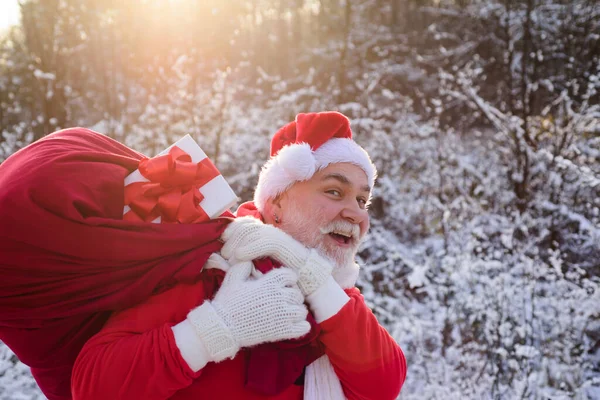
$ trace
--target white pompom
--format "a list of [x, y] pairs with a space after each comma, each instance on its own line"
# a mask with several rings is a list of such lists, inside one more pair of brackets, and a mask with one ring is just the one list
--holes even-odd
[[310, 179], [316, 171], [316, 161], [309, 145], [305, 143], [301, 143], [283, 147], [277, 155], [278, 163], [285, 172], [289, 176], [295, 180], [301, 181]]

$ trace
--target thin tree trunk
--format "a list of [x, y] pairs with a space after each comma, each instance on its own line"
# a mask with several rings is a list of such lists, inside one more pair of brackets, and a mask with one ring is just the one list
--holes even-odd
[[343, 103], [345, 99], [346, 92], [345, 88], [346, 84], [346, 61], [348, 50], [350, 38], [350, 29], [352, 13], [352, 9], [351, 0], [346, 0], [345, 9], [344, 41], [343, 47], [340, 56], [339, 86], [339, 90], [338, 103]]
[[524, 134], [524, 138], [527, 144], [533, 147], [535, 146], [530, 136], [529, 129], [530, 101], [529, 92], [529, 79], [528, 72], [530, 55], [532, 42], [531, 27], [532, 18], [531, 17], [534, 6], [534, 0], [527, 0], [527, 8], [524, 26], [523, 49], [521, 79], [522, 113]]
[[293, 42], [292, 44], [294, 48], [299, 48], [302, 44], [302, 10], [304, 6], [304, 0], [295, 0], [295, 5], [292, 16], [293, 22]]
[[279, 72], [282, 77], [286, 77], [289, 71], [289, 52], [290, 42], [288, 33], [287, 22], [285, 19], [285, 15], [287, 11], [286, 2], [285, 0], [279, 0], [279, 14], [277, 24], [278, 24], [279, 38], [275, 45], [275, 57], [272, 59], [278, 60], [279, 64]]
[[513, 89], [513, 77], [512, 66], [514, 59], [514, 43], [512, 42], [512, 38], [510, 30], [510, 26], [512, 10], [512, 0], [505, 0], [506, 15], [505, 22], [505, 28], [506, 46], [508, 55], [508, 59], [506, 63], [506, 72], [508, 92], [508, 102], [509, 108], [511, 115], [515, 115], [515, 109]]
[[399, 0], [391, 0], [391, 11], [390, 26], [392, 30], [397, 31], [399, 27], [399, 14], [398, 16], [399, 10]]

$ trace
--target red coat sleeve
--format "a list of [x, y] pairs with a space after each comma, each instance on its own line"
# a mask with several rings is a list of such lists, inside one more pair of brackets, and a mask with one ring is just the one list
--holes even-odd
[[194, 373], [183, 359], [175, 342], [171, 326], [185, 319], [187, 312], [192, 308], [200, 304], [204, 297], [201, 283], [196, 285], [179, 285], [163, 293], [153, 296], [145, 303], [113, 315], [101, 331], [87, 342], [81, 351], [74, 365], [71, 384], [74, 400], [138, 399], [153, 400], [162, 400], [170, 398], [175, 392], [189, 386], [202, 372]]
[[351, 298], [337, 314], [321, 323], [322, 332], [320, 338], [325, 347], [325, 351], [329, 358], [341, 382], [347, 400], [386, 400], [396, 399], [406, 378], [406, 360], [400, 347], [384, 328], [379, 324], [371, 310], [366, 305], [363, 297], [356, 288], [345, 291]]

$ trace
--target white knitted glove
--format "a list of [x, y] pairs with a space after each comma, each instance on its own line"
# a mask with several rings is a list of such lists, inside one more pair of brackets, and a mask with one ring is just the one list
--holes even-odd
[[240, 217], [231, 222], [220, 238], [225, 242], [220, 254], [231, 262], [248, 261], [259, 258], [270, 257], [297, 272], [298, 276], [298, 285], [303, 294], [307, 297], [323, 285], [332, 272], [333, 265], [313, 249], [308, 249], [285, 232], [271, 225], [265, 224], [253, 217]]
[[206, 348], [210, 361], [218, 362], [228, 358], [233, 358], [240, 348], [267, 342], [273, 342], [302, 337], [310, 331], [310, 325], [306, 320], [308, 310], [303, 303], [304, 297], [296, 285], [297, 275], [291, 270], [282, 268], [273, 270], [255, 279], [251, 279], [252, 264], [248, 261], [234, 266], [228, 271], [221, 287], [212, 301], [207, 301], [190, 312], [187, 317]]

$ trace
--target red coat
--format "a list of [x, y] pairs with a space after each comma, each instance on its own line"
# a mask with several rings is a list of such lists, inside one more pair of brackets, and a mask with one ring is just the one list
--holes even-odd
[[[303, 386], [294, 384], [275, 396], [267, 396], [254, 392], [244, 386], [247, 351], [241, 350], [233, 360], [208, 364], [195, 374], [183, 359], [176, 345], [171, 327], [185, 319], [188, 312], [202, 302], [205, 296], [202, 283], [190, 285], [179, 285], [165, 292], [152, 297], [136, 307], [114, 314], [101, 331], [87, 342], [76, 360], [72, 378], [72, 392], [75, 400], [138, 399], [152, 400], [223, 399], [257, 399], [298, 400], [303, 398]], [[406, 373], [406, 362], [401, 349], [384, 328], [380, 326], [357, 289], [345, 290], [351, 299], [337, 314], [320, 324], [321, 332], [319, 338], [342, 384], [346, 397], [351, 400], [356, 399], [386, 400], [396, 398], [404, 382]]]

